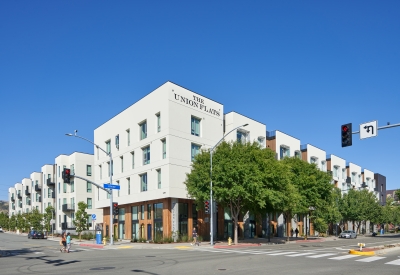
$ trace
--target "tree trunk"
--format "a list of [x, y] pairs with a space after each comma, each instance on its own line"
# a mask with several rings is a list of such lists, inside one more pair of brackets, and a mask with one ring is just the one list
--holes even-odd
[[238, 216], [234, 217], [234, 244], [237, 245], [238, 243], [238, 217], [236, 217]]

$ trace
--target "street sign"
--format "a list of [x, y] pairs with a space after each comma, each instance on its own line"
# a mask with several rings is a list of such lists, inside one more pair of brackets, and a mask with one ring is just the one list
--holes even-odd
[[50, 224], [55, 224], [55, 220], [53, 219], [51, 219], [50, 222]]
[[360, 139], [363, 139], [377, 136], [378, 128], [378, 124], [377, 120], [369, 122], [361, 124], [360, 125]]
[[96, 214], [92, 214], [92, 216], [91, 214], [92, 220], [96, 220]]
[[120, 190], [120, 186], [119, 185], [107, 184], [103, 184], [103, 187], [106, 189], [113, 189]]

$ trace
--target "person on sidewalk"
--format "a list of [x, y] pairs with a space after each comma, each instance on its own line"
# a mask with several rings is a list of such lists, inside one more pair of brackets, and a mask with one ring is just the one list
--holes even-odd
[[61, 252], [65, 252], [66, 250], [66, 232], [64, 232], [66, 231], [62, 232], [61, 239], [62, 248], [60, 250]]
[[193, 227], [192, 234], [193, 241], [192, 241], [191, 245], [196, 245], [197, 243], [197, 234], [196, 229], [197, 228]]
[[69, 232], [68, 231], [66, 239], [67, 249], [67, 253], [71, 252], [70, 251], [71, 245], [71, 237]]
[[297, 227], [295, 230], [296, 237], [297, 239], [298, 235], [299, 231]]

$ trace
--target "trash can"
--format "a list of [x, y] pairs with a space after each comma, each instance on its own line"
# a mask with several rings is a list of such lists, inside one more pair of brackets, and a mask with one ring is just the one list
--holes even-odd
[[381, 235], [385, 234], [384, 233], [384, 229], [381, 229]]
[[96, 244], [102, 244], [102, 232], [100, 231], [96, 231]]

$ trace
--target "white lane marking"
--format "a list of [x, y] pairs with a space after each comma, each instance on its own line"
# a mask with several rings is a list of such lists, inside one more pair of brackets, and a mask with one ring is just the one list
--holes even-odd
[[327, 254], [322, 254], [310, 256], [306, 256], [308, 257], [311, 258], [318, 258], [330, 256], [337, 254], [335, 253], [325, 253]]
[[309, 255], [316, 254], [314, 253], [301, 253], [297, 254], [287, 255], [285, 256], [292, 257], [296, 257]]
[[283, 255], [296, 253], [298, 252], [282, 252], [278, 253], [268, 254], [269, 256], [273, 255], [271, 256]]
[[385, 264], [396, 265], [400, 265], [400, 260], [396, 260], [389, 262], [385, 263]]
[[370, 257], [365, 258], [363, 259], [357, 260], [355, 261], [364, 262], [371, 262], [379, 260], [386, 258], [387, 257], [372, 256]]
[[330, 258], [328, 259], [335, 260], [341, 260], [348, 259], [356, 257], [358, 257], [361, 255], [344, 255], [346, 256], [333, 257], [335, 258]]

